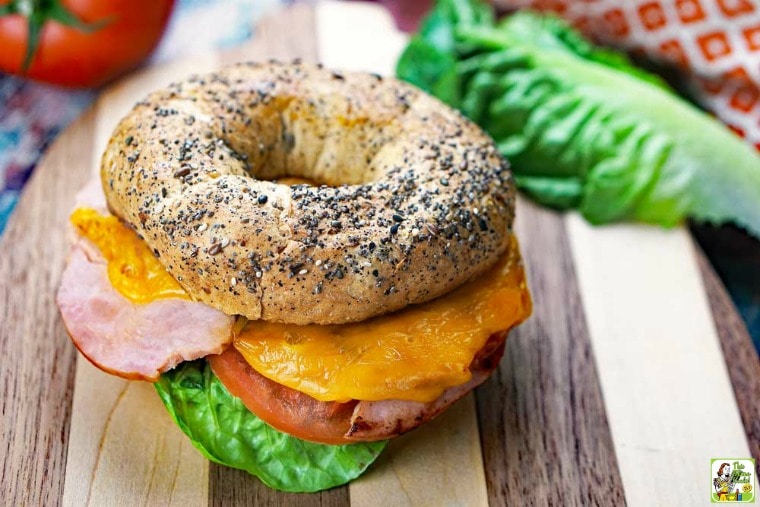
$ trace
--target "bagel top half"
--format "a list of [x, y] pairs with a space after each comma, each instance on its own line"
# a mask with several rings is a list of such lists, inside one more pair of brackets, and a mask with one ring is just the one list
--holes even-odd
[[[406, 83], [369, 74], [339, 74], [310, 64], [240, 64], [215, 73], [194, 77], [149, 95], [120, 122], [102, 158], [101, 176], [110, 209], [137, 231], [166, 268], [194, 298], [228, 314], [296, 324], [334, 324], [362, 320], [442, 295], [491, 267], [507, 248], [514, 211], [514, 188], [508, 167], [488, 136], [459, 113]], [[305, 178], [319, 185], [285, 185], [271, 181], [288, 176]]]

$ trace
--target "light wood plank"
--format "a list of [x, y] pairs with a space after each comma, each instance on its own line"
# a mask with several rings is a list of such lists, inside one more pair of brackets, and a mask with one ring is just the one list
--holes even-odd
[[[749, 457], [749, 450], [693, 249], [692, 241], [685, 229], [666, 230], [638, 225], [622, 225], [594, 228], [575, 213], [567, 218], [570, 241], [616, 452], [627, 499], [631, 505], [695, 505], [705, 503], [709, 492], [706, 471], [712, 457]], [[655, 478], [668, 478], [661, 483]]]
[[187, 438], [172, 421], [151, 384], [144, 382], [131, 382], [108, 375], [81, 359], [77, 367], [77, 386], [70, 439], [70, 452], [67, 464], [63, 504], [67, 506], [98, 505], [154, 505], [207, 506], [208, 490], [208, 465], [206, 459], [194, 449]]
[[475, 507], [488, 505], [474, 399], [471, 393], [437, 418], [410, 433], [392, 440], [369, 472], [349, 485], [351, 506], [469, 506]]
[[287, 61], [299, 58], [306, 62], [316, 63], [318, 59], [315, 22], [315, 9], [311, 2], [300, 2], [272, 14], [264, 16], [259, 23], [252, 28], [254, 35], [251, 40], [238, 47], [225, 50], [221, 57], [222, 63], [226, 65], [239, 62], [254, 61], [264, 61], [272, 59]]
[[[352, 505], [487, 505], [487, 496], [475, 407], [471, 395], [450, 409], [437, 420], [404, 437], [392, 441], [387, 450], [369, 472], [349, 486]], [[316, 24], [320, 60], [327, 66], [347, 70], [375, 72], [386, 75], [394, 75], [395, 62], [406, 41], [406, 36], [397, 31], [390, 15], [381, 7], [370, 4], [323, 1], [316, 5]]]
[[376, 72], [382, 75], [394, 76], [396, 61], [407, 41], [407, 36], [396, 29], [393, 19], [385, 9], [377, 5], [358, 2], [349, 3], [333, 0], [323, 0], [316, 5], [316, 16], [317, 36], [320, 60], [328, 67], [352, 71]]
[[[83, 357], [78, 356], [72, 421], [63, 501], [65, 505], [116, 505], [163, 504], [206, 505], [208, 496], [208, 463], [170, 419], [152, 386], [147, 383], [130, 382], [107, 374], [93, 367]], [[116, 124], [140, 98], [152, 90], [189, 74], [213, 69], [217, 64], [217, 58], [212, 53], [166, 66], [146, 69], [119, 82], [103, 92], [97, 102], [92, 162], [89, 172], [92, 178], [98, 173], [100, 156]]]
[[518, 505], [529, 503], [540, 505], [622, 505], [624, 495], [595, 365], [562, 215], [538, 206], [525, 199], [517, 199], [516, 226], [534, 304], [533, 316], [509, 334], [505, 356], [498, 370], [476, 393], [489, 497], [492, 505]]

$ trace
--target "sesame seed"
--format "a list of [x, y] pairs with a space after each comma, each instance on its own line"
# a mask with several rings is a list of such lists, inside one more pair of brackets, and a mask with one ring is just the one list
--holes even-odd
[[235, 277], [232, 277], [230, 280], [230, 285], [231, 287], [235, 287], [237, 285], [237, 281]]
[[228, 246], [230, 241], [228, 238], [223, 238], [220, 245], [222, 249]]
[[205, 231], [208, 227], [209, 226], [205, 223], [201, 223], [197, 228], [197, 232], [201, 232]]
[[255, 274], [256, 278], [261, 278], [262, 276], [262, 272], [260, 271], [256, 271]]
[[315, 264], [316, 266], [320, 266], [322, 264], [322, 260], [320, 259], [318, 260], [316, 260]]
[[302, 269], [297, 273], [300, 275], [304, 275], [308, 273], [308, 270], [306, 269]]
[[268, 196], [264, 194], [262, 194], [258, 196], [257, 201], [260, 204], [266, 204], [268, 200]]
[[397, 234], [399, 228], [399, 224], [398, 223], [394, 223], [390, 228], [390, 233], [393, 235]]

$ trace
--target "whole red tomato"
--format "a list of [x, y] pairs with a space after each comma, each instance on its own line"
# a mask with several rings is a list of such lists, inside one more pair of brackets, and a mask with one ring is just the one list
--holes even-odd
[[71, 87], [92, 87], [100, 85], [135, 67], [149, 55], [160, 40], [175, 0], [0, 0], [0, 70], [40, 81]]

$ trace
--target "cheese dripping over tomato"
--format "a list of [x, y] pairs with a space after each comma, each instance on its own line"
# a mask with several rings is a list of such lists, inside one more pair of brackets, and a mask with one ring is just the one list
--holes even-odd
[[512, 236], [508, 251], [491, 270], [450, 293], [427, 303], [411, 306], [395, 313], [356, 323], [323, 326], [317, 325], [301, 326], [252, 320], [234, 339], [234, 346], [254, 369], [269, 379], [309, 395], [318, 400], [344, 402], [353, 399], [371, 401], [395, 399], [429, 402], [439, 397], [446, 388], [466, 383], [471, 377], [469, 367], [474, 357], [484, 346], [492, 334], [508, 330], [526, 319], [531, 314], [531, 301], [516, 239]]
[[92, 242], [101, 252], [108, 264], [108, 276], [113, 287], [126, 298], [135, 303], [148, 303], [159, 298], [177, 298], [190, 299], [187, 293], [159, 262], [144, 241], [140, 239], [136, 233], [113, 215], [102, 215], [98, 211], [88, 208], [77, 208], [70, 218], [78, 233]]

